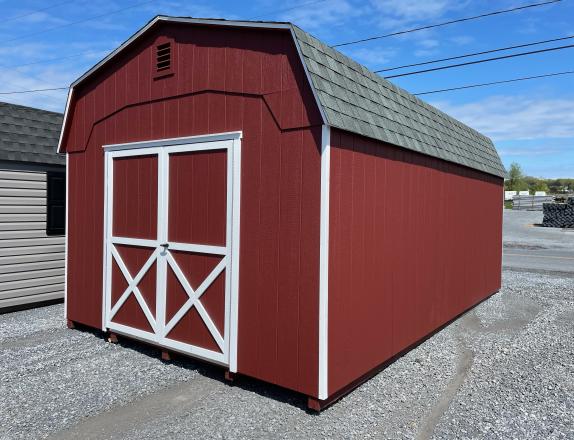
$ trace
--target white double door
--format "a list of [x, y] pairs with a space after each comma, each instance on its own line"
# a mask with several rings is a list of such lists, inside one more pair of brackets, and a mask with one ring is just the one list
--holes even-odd
[[107, 329], [224, 365], [229, 365], [231, 336], [237, 325], [231, 316], [236, 310], [236, 289], [232, 285], [233, 227], [234, 209], [238, 209], [238, 201], [234, 195], [234, 152], [238, 161], [238, 140], [229, 139], [206, 142], [181, 143], [167, 146], [151, 143], [105, 147], [106, 186], [105, 217], [106, 226], [105, 251], [104, 322]]

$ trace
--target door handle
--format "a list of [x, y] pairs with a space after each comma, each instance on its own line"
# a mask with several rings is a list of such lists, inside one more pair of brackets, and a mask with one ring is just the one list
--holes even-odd
[[168, 249], [169, 247], [169, 243], [164, 243], [159, 245], [164, 248], [164, 250]]

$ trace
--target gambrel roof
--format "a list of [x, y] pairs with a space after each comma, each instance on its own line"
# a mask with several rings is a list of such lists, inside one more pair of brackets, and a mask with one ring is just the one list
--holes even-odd
[[400, 88], [290, 23], [280, 22], [240, 21], [157, 16], [121, 46], [72, 84], [73, 88], [155, 24], [159, 22], [172, 22], [207, 25], [289, 30], [292, 34], [325, 124], [357, 134], [382, 141], [426, 155], [463, 165], [493, 175], [504, 177], [505, 169], [491, 140], [485, 136]]

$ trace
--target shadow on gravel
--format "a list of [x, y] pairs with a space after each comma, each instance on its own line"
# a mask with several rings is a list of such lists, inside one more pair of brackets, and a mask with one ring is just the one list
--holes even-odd
[[[257, 394], [265, 398], [269, 398], [279, 402], [287, 404], [312, 414], [318, 414], [307, 409], [307, 397], [299, 393], [256, 379], [241, 375], [237, 375], [235, 379], [232, 383], [225, 380], [224, 375], [226, 370], [221, 367], [197, 360], [179, 353], [170, 351], [172, 358], [170, 361], [162, 361], [179, 367], [195, 371], [205, 377], [231, 387], [237, 387], [245, 391]], [[136, 351], [146, 356], [153, 357], [161, 357], [161, 348], [134, 339], [118, 336], [118, 342], [115, 344], [124, 348]], [[111, 343], [107, 341], [108, 334], [106, 332], [79, 324], [76, 324], [75, 328], [69, 331], [78, 331], [91, 334], [102, 340], [102, 343]]]

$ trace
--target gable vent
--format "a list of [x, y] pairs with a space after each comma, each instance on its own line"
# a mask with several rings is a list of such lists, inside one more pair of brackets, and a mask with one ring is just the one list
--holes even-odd
[[160, 72], [171, 69], [171, 43], [167, 42], [156, 46], [156, 71]]

